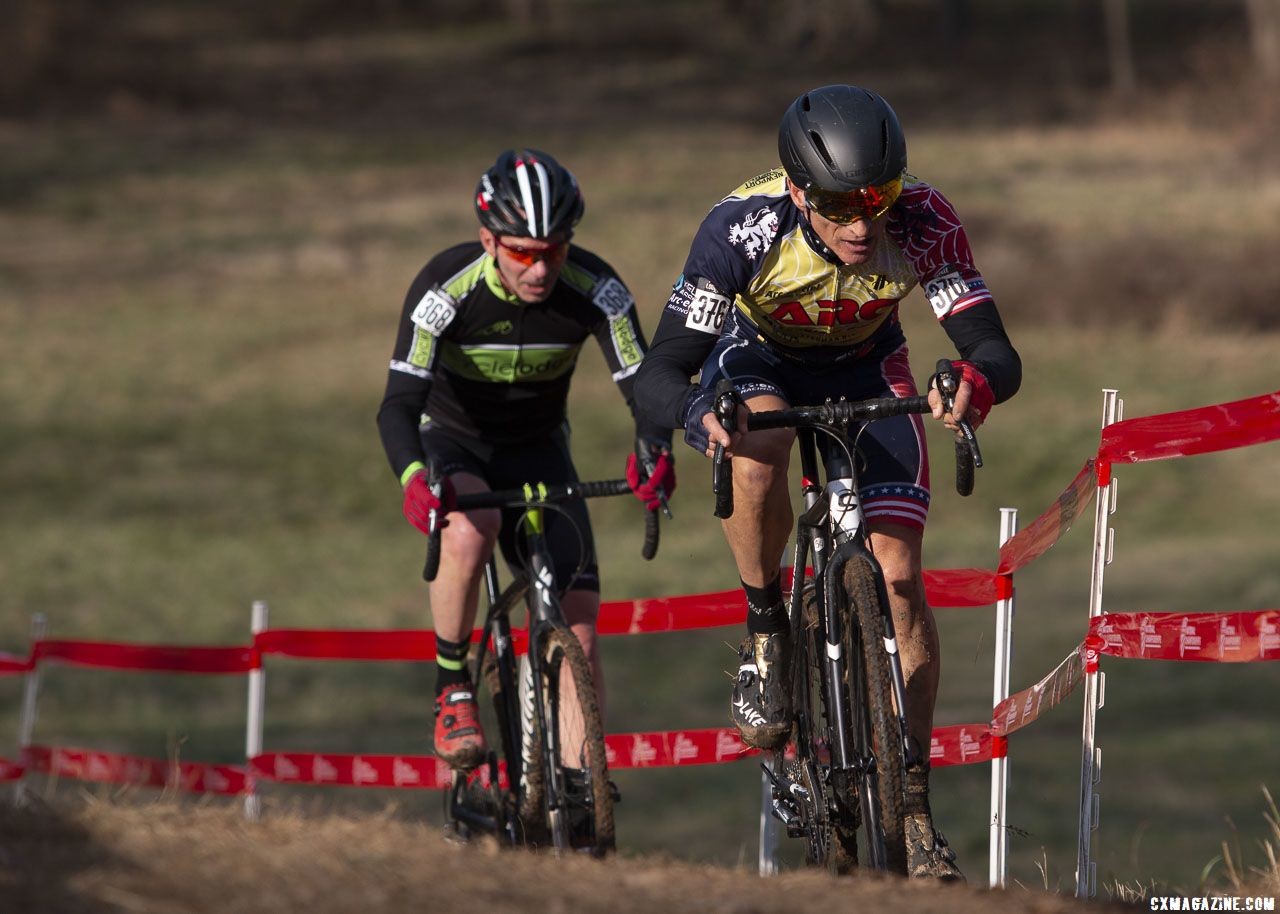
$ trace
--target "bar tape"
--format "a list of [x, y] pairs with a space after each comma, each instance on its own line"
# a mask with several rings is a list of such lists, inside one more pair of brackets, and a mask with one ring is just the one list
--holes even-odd
[[1080, 644], [1052, 671], [1037, 683], [1000, 702], [993, 711], [991, 727], [994, 736], [1003, 737], [1030, 724], [1046, 711], [1062, 702], [1083, 679], [1086, 665], [1086, 644]]
[[151, 645], [75, 640], [42, 640], [34, 643], [32, 661], [56, 660], [80, 666], [126, 670], [221, 674], [245, 673], [257, 667], [253, 649], [247, 646], [227, 647], [192, 647]]
[[1280, 660], [1280, 610], [1251, 612], [1173, 614], [1169, 613], [1106, 613], [1091, 620], [1087, 645], [1090, 650], [1122, 658], [1214, 662], [1248, 662]]
[[34, 745], [23, 750], [27, 770], [74, 780], [162, 788], [168, 787], [186, 792], [231, 795], [243, 794], [246, 786], [246, 773], [243, 767], [189, 762], [173, 763], [169, 761], [92, 750]]
[[1095, 475], [1095, 461], [1090, 459], [1050, 508], [1020, 532], [1008, 540], [1000, 549], [997, 574], [1010, 575], [1034, 561], [1060, 540], [1087, 508], [1098, 487]]
[[1108, 463], [1131, 463], [1208, 453], [1248, 446], [1280, 439], [1280, 390], [1252, 398], [1194, 409], [1125, 420], [1105, 427], [1102, 432], [1098, 458]]

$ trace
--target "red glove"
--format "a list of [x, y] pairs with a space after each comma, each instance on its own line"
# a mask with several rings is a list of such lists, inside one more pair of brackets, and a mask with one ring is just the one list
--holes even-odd
[[971, 394], [965, 417], [974, 429], [978, 428], [985, 419], [994, 404], [994, 395], [985, 377], [972, 363], [960, 359], [952, 362], [954, 368], [960, 373], [960, 380], [969, 382], [971, 386]]
[[[408, 521], [424, 534], [429, 535], [448, 525], [443, 515], [455, 507], [455, 493], [450, 479], [446, 476], [441, 480], [439, 498], [430, 488], [425, 470], [413, 474], [404, 487], [403, 512]], [[435, 529], [431, 525], [431, 514], [435, 512]]]
[[647, 478], [642, 480], [642, 468], [635, 454], [629, 453], [626, 468], [626, 479], [636, 497], [646, 504], [648, 511], [656, 511], [660, 506], [659, 490], [669, 499], [676, 487], [676, 478], [674, 461], [670, 454], [664, 451], [657, 458], [653, 472]]

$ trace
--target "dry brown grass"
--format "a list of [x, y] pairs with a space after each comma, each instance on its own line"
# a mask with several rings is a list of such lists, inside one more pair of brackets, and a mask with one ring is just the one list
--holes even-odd
[[92, 799], [79, 807], [0, 808], [0, 894], [6, 910], [45, 912], [136, 912], [142, 914], [249, 911], [367, 912], [416, 910], [508, 912], [669, 911], [763, 912], [799, 908], [824, 911], [885, 910], [965, 914], [1023, 912], [1050, 914], [1081, 909], [1072, 899], [1021, 890], [999, 892], [882, 878], [837, 881], [820, 873], [791, 873], [763, 881], [746, 872], [654, 858], [596, 861], [499, 850], [495, 845], [456, 846], [425, 825], [400, 819], [392, 811], [352, 818], [273, 812], [257, 823], [247, 823], [233, 808], [156, 803], [134, 807]]

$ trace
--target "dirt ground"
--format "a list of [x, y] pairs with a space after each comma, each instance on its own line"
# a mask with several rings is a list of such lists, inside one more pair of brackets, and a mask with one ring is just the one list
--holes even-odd
[[[1082, 909], [1077, 900], [1016, 887], [1003, 891], [871, 877], [838, 880], [818, 872], [791, 872], [764, 880], [744, 870], [710, 867], [651, 857], [600, 862], [579, 858], [563, 859], [483, 845], [460, 846], [447, 842], [437, 829], [384, 814], [358, 817], [310, 816], [274, 811], [258, 823], [247, 823], [234, 807], [183, 807], [165, 802], [130, 807], [93, 799], [84, 805], [50, 807], [40, 803], [22, 809], [0, 804], [0, 909], [11, 912], [181, 914], [266, 911], [353, 912], [409, 911], [582, 912], [714, 911], [736, 914], [787, 910], [947, 912], [953, 914], [1056, 913]], [[1089, 910], [1120, 910], [1122, 905], [1093, 903]]]

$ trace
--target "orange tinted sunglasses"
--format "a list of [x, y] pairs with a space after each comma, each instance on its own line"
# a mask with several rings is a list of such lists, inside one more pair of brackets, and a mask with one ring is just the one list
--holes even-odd
[[532, 249], [519, 245], [505, 244], [500, 237], [495, 243], [512, 259], [525, 266], [531, 266], [536, 263], [544, 260], [553, 265], [563, 261], [567, 255], [569, 242], [565, 241], [547, 248], [537, 249]]
[[904, 175], [890, 181], [848, 192], [829, 192], [815, 189], [806, 192], [806, 202], [809, 207], [828, 220], [840, 224], [849, 224], [860, 219], [874, 220], [885, 214], [897, 200], [904, 188]]

